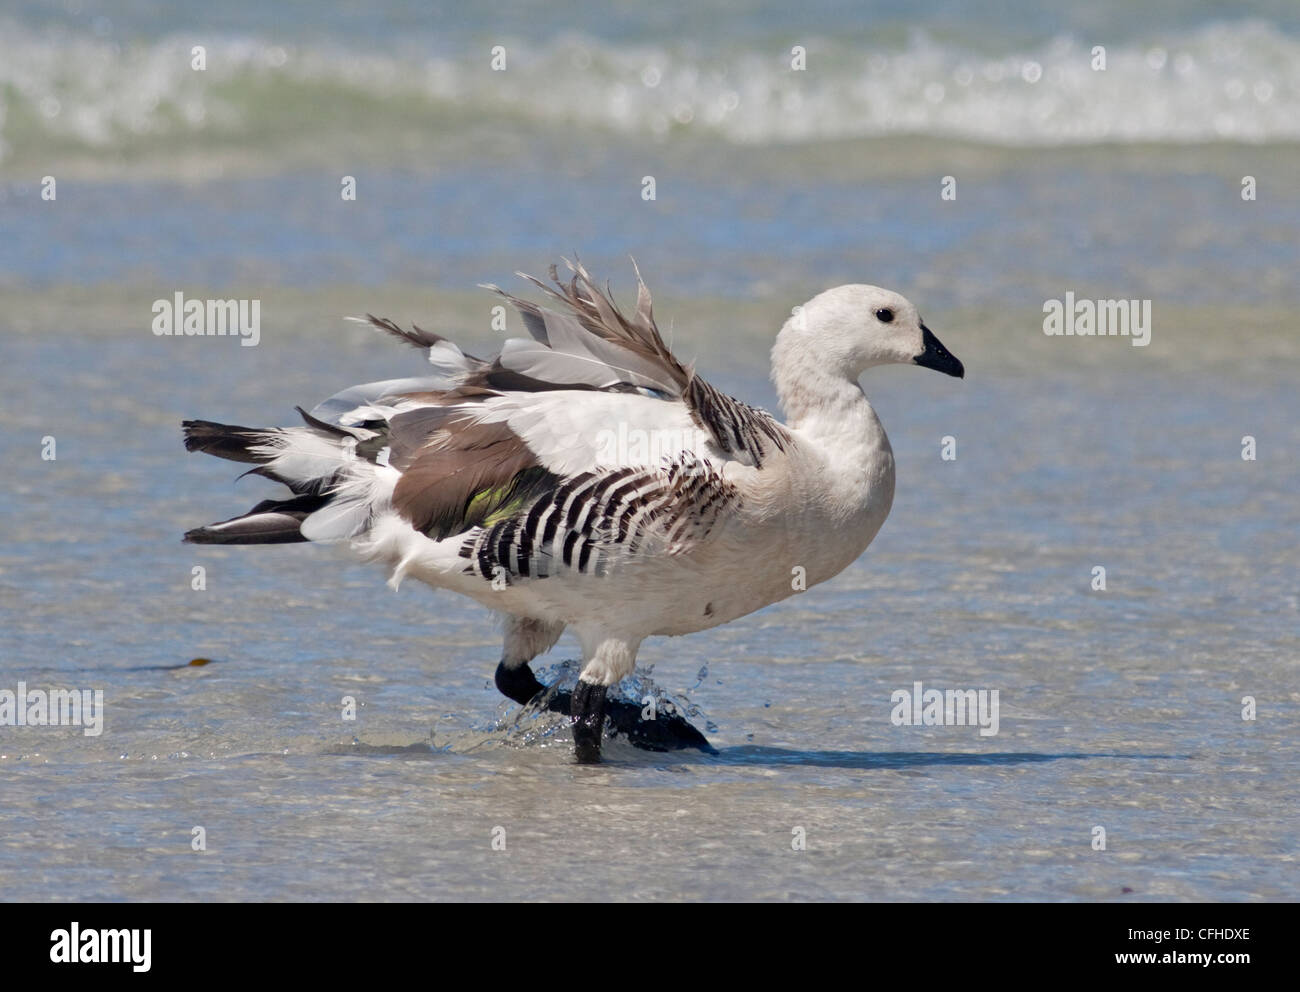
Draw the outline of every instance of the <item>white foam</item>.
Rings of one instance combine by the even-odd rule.
[[[92,149],[130,147],[143,138],[214,133],[225,142],[259,147],[274,137],[279,117],[323,130],[347,130],[372,103],[371,126],[399,101],[432,119],[499,120],[506,126],[565,124],[650,136],[702,133],[745,145],[905,134],[941,136],[1007,145],[1045,146],[1110,142],[1289,141],[1300,139],[1300,42],[1264,21],[1222,22],[1138,45],[1110,47],[1104,73],[1091,69],[1091,45],[1063,36],[1034,49],[990,56],[918,35],[894,50],[871,51],[836,39],[807,39],[807,71],[792,71],[788,49],[716,51],[686,41],[674,47],[616,45],[571,35],[538,47],[507,37],[508,71],[492,73],[481,50],[452,57],[355,51],[331,42],[296,48],[250,38],[207,39],[207,70],[190,68],[191,35],[126,47],[98,37],[36,31],[0,20],[0,90],[11,93],[10,106],[0,105],[0,156],[20,142],[69,144]],[[393,127],[409,127],[410,120],[397,114]]]

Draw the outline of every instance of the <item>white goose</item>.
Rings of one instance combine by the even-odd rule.
[[[572,279],[561,283],[552,267],[546,308],[499,292],[520,311],[531,339],[510,339],[493,360],[475,359],[439,335],[369,317],[374,326],[427,350],[434,375],[354,386],[303,413],[304,427],[256,429],[186,420],[185,447],[256,465],[251,471],[288,486],[292,497],[261,502],[244,516],[189,531],[185,541],[223,544],[348,541],[360,555],[389,564],[394,588],[405,576],[464,594],[506,616],[505,639],[495,682],[504,695],[571,713],[578,761],[598,762],[605,716],[640,746],[655,749],[710,745],[678,715],[642,722],[636,707],[605,698],[607,689],[632,673],[639,645],[649,635],[681,635],[726,623],[838,574],[869,545],[892,508],[895,463],[885,431],[857,381],[866,368],[889,363],[916,364],[962,378],[965,369],[922,323],[913,304],[894,292],[863,284],[827,289],[797,310],[781,329],[772,352],[772,375],[787,423],[719,392],[674,357],[656,330],[649,293],[639,277],[636,312],[626,317],[580,265],[569,263]],[[573,694],[546,693],[527,663],[553,646],[567,625],[582,643],[583,667]]]

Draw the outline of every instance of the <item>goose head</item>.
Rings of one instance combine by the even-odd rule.
[[[960,378],[964,377],[964,366],[923,323],[914,305],[900,294],[873,285],[849,284],[827,290],[794,311],[778,336],[778,348],[783,351],[797,351],[815,356],[825,370],[854,382],[869,368],[886,364],[914,364]]]

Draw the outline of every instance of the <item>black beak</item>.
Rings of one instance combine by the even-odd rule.
[[[939,371],[954,377],[964,378],[964,367],[961,361],[951,354],[927,327],[922,325],[924,351],[914,359],[914,364]]]

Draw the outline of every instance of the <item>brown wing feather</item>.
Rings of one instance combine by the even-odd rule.
[[[403,471],[392,496],[393,507],[418,530],[440,540],[482,523],[471,510],[471,503],[482,494],[507,493],[524,473],[541,468],[541,463],[523,441],[503,422],[487,423],[475,422],[446,409],[417,410],[393,418],[389,435],[393,450],[390,463]]]

